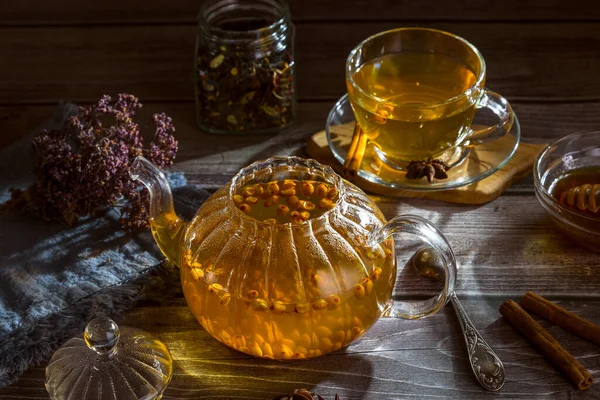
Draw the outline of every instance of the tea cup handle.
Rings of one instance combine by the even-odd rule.
[[[405,215],[393,218],[385,224],[371,232],[368,241],[369,245],[374,246],[385,240],[395,233],[410,233],[418,237],[437,253],[445,273],[443,290],[437,295],[427,300],[411,301],[395,301],[387,316],[408,319],[416,319],[435,314],[446,304],[454,290],[457,272],[457,263],[450,245],[438,228],[426,219],[413,215]]]
[[[515,115],[510,105],[506,99],[499,94],[484,87],[483,93],[475,105],[478,110],[484,109],[488,109],[494,113],[499,119],[498,124],[476,130],[472,130],[461,145],[463,147],[470,147],[497,139],[508,133],[511,129],[514,122]]]

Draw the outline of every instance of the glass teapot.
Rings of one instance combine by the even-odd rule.
[[[175,214],[170,188],[164,174],[147,160],[139,156],[131,166],[130,175],[150,191],[151,230],[158,246],[168,259],[179,266],[183,292],[191,311],[208,333],[223,343],[242,352],[262,358],[281,360],[311,358],[340,349],[362,336],[382,315],[414,319],[433,314],[443,307],[455,287],[456,262],[449,244],[434,225],[417,216],[400,216],[387,221],[377,206],[363,191],[334,173],[332,169],[313,160],[295,157],[271,158],[245,167],[226,185],[214,193],[199,209],[191,222],[183,221]],[[396,258],[392,233],[407,232],[417,236],[437,252],[444,264],[445,274],[444,289],[436,296],[425,301],[393,302],[392,296],[396,275]]]

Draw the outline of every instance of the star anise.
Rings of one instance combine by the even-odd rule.
[[[306,389],[297,389],[292,393],[276,397],[272,400],[325,400],[321,395],[311,392]],[[335,395],[335,400],[341,400],[338,394]]]
[[[407,166],[406,179],[420,179],[427,176],[428,183],[432,183],[436,179],[442,180],[448,178],[447,171],[451,168],[445,161],[438,159],[422,161],[411,161]]]

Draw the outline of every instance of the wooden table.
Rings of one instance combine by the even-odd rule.
[[[92,102],[101,95],[128,92],[138,95],[146,106],[142,119],[161,109],[175,118],[181,148],[177,168],[186,171],[189,180],[212,190],[226,183],[243,164],[272,155],[302,154],[306,138],[323,127],[328,110],[344,91],[343,68],[346,55],[357,42],[373,33],[399,26],[426,26],[451,31],[471,41],[484,53],[488,67],[488,87],[505,95],[515,107],[525,138],[549,141],[572,132],[600,129],[600,7],[593,1],[508,0],[499,2],[460,0],[455,2],[371,0],[292,0],[291,7],[296,25],[296,51],[299,105],[297,123],[277,136],[209,136],[195,127],[192,79],[192,62],[198,1],[187,0],[138,2],[118,0],[87,2],[66,0],[59,3],[36,0],[21,0],[0,6],[0,147],[10,144],[50,115],[56,102],[65,98],[82,104]],[[253,359],[219,344],[203,331],[181,297],[160,306],[139,306],[126,315],[127,324],[151,331],[165,341],[175,358],[175,374],[164,399],[268,399],[301,387],[314,389],[330,400],[337,391],[345,399],[430,398],[536,398],[569,399],[600,398],[599,383],[585,392],[577,391],[497,313],[499,305],[507,298],[518,299],[530,289],[593,321],[600,324],[600,257],[575,246],[558,233],[534,196],[532,181],[529,177],[485,206],[463,206],[431,201],[374,197],[388,218],[401,213],[416,213],[436,223],[449,239],[461,264],[457,293],[476,326],[505,363],[507,380],[501,392],[493,394],[482,391],[472,375],[459,325],[450,306],[431,318],[419,321],[382,318],[364,338],[344,350],[307,362],[275,363]],[[545,322],[541,322],[592,374],[600,375],[600,348]],[[33,367],[16,382],[0,392],[0,399],[47,399],[43,384],[44,368]],[[429,285],[417,285],[408,292],[395,291],[395,296],[412,297],[428,295]],[[398,263],[403,266],[409,254],[402,254]]]

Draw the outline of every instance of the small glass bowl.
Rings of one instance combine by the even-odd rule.
[[[562,176],[570,171],[584,167],[600,167],[600,130],[595,132],[579,133],[569,135],[560,139],[546,147],[538,157],[534,165],[534,183],[536,195],[540,203],[553,219],[559,228],[583,247],[595,252],[600,252],[600,219],[573,211],[563,206],[551,195],[552,185]]]

